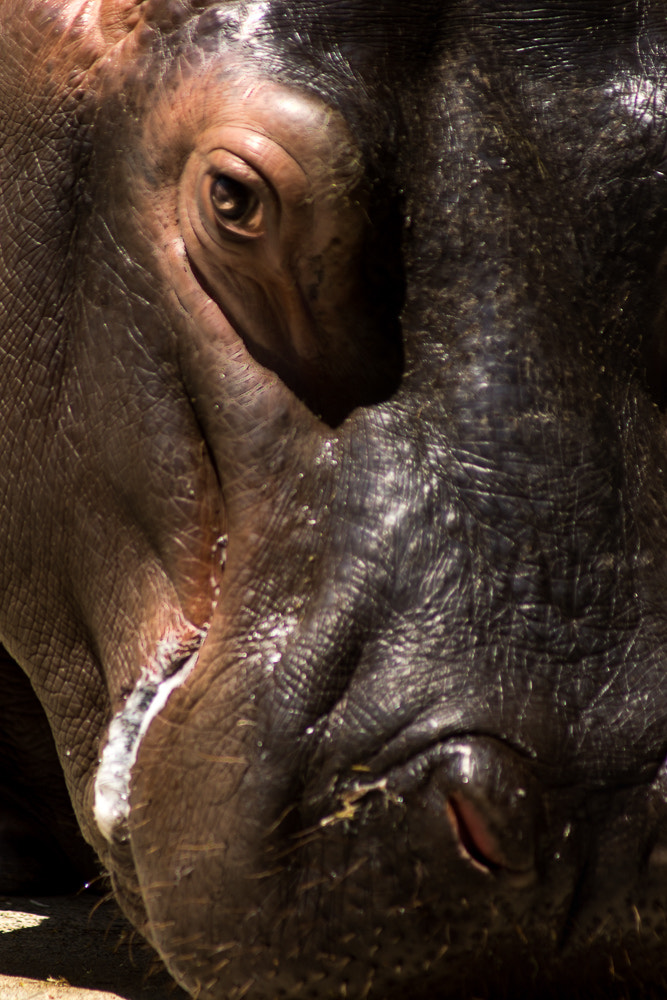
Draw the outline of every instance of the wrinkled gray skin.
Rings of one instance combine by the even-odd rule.
[[[426,0],[2,0],[0,8],[0,453],[1,552],[0,891],[77,883],[95,869],[76,823],[110,875],[119,903],[183,985],[199,1000],[296,998],[653,997],[667,990],[667,501],[665,248],[667,244],[667,18],[659,0],[530,3]]]

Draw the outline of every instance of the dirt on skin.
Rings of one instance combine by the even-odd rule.
[[[152,953],[121,915],[113,902],[102,902],[99,896],[83,894],[75,897],[0,897],[0,1000],[187,1000],[186,994],[176,987]]]

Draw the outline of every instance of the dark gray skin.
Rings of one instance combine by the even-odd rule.
[[[295,998],[660,997],[667,988],[667,484],[665,250],[667,246],[667,22],[660,2],[499,3],[488,0],[316,0],[208,3],[204,0],[3,0],[0,10],[0,441],[2,690],[0,892],[91,877],[90,845],[108,872],[121,906],[184,987],[201,1000]]]

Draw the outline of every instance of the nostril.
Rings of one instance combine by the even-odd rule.
[[[465,862],[490,873],[511,877],[517,885],[527,885],[537,876],[537,835],[543,825],[544,797],[541,785],[527,761],[507,746],[491,738],[472,736],[465,740],[459,739],[434,747],[393,774],[388,785],[400,795],[414,818],[413,835],[429,854],[442,850],[443,834]]]
[[[473,804],[457,793],[450,796],[447,802],[447,813],[453,829],[465,854],[475,863],[492,871],[502,868],[509,867],[496,839],[490,830],[484,818]]]

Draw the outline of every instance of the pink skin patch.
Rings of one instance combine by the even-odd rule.
[[[449,797],[447,804],[447,814],[453,829],[458,838],[462,851],[475,864],[489,870],[507,867],[507,863],[494,836],[491,832],[484,818],[473,804],[463,796],[455,794]]]

